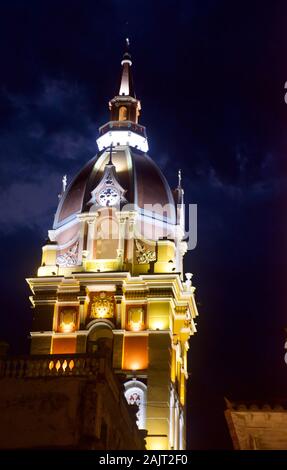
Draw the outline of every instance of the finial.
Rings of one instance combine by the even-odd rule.
[[[132,65],[131,56],[129,51],[130,47],[130,42],[129,38],[126,38],[125,41],[125,51],[123,55],[123,60],[122,58],[121,65],[124,65],[122,64],[127,63],[131,66]]]
[[[179,169],[178,172],[178,188],[181,188],[181,182],[182,178],[181,169]]]
[[[58,199],[62,199],[61,198],[65,192],[67,185],[67,175],[63,175],[62,180],[62,191],[59,195],[58,193]]]
[[[187,290],[191,290],[192,283],[191,279],[193,275],[191,274],[193,273],[185,273],[186,278],[185,285]]]
[[[67,183],[67,175],[64,175],[62,179],[62,192],[64,193],[66,189]]]

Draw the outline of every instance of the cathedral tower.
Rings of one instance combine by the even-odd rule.
[[[183,195],[180,174],[178,186],[173,192],[155,162],[147,155],[148,145],[145,127],[138,122],[141,109],[140,101],[136,97],[133,86],[131,57],[128,51],[123,55],[119,93],[109,102],[110,120],[100,128],[97,143],[99,151],[80,171],[66,188],[65,178],[52,229],[42,251],[42,261],[36,277],[27,279],[32,292],[33,318],[31,337],[31,355],[62,355],[89,356],[103,346],[109,351],[113,369],[123,383],[123,391],[129,403],[138,403],[138,428],[147,430],[147,449],[185,449],[185,419],[187,367],[187,354],[190,336],[196,332],[194,321],[197,313],[190,273],[184,277],[182,260],[185,253]],[[68,373],[74,362],[70,361],[63,372]]]

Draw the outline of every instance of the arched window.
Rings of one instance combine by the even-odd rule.
[[[127,120],[127,111],[128,111],[126,106],[121,106],[119,109],[119,119],[120,121],[124,121]]]
[[[139,429],[146,429],[146,385],[139,381],[135,379],[130,381],[129,381],[124,384],[125,388],[125,397],[129,405],[130,404],[134,404],[138,405],[139,409],[137,413],[137,424]]]

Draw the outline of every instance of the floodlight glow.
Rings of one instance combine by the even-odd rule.
[[[139,135],[134,132],[126,130],[122,130],[112,131],[112,130],[100,136],[97,140],[97,144],[100,151],[106,148],[110,147],[110,145],[116,146],[119,145],[128,145],[132,147],[137,148],[144,152],[148,152],[148,143],[146,138]]]

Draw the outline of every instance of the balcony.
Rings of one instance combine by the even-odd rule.
[[[7,358],[0,359],[0,378],[31,378],[36,377],[69,376],[79,377],[96,376],[99,372],[103,373],[105,369],[105,358],[94,357],[96,355],[78,354],[65,355],[34,356],[33,355]]]
[[[145,127],[138,124],[132,121],[110,121],[104,125],[99,128],[99,135],[101,136],[106,133],[112,131],[123,130],[127,130],[133,132],[134,132],[145,138],[146,138],[146,131]]]

